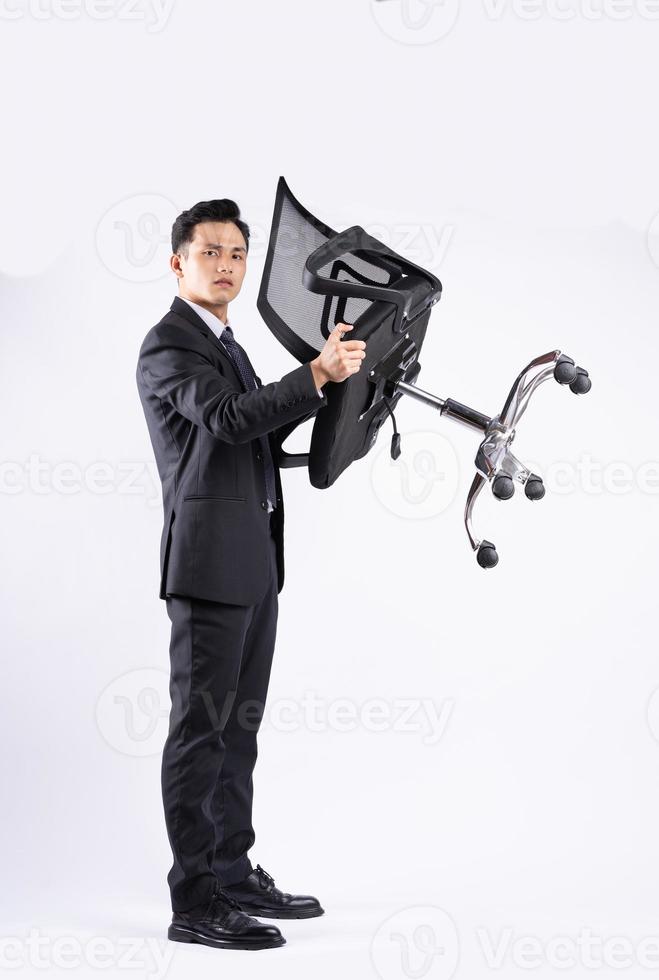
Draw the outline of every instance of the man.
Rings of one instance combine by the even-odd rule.
[[[171,624],[170,726],[162,757],[163,805],[174,862],[168,876],[173,913],[168,938],[226,948],[254,949],[284,945],[281,931],[252,917],[303,918],[324,914],[316,897],[283,893],[260,865],[254,868],[246,855],[256,839],[252,823],[252,774],[257,755],[257,733],[263,714],[275,641],[279,593],[284,585],[284,511],[278,457],[282,442],[294,428],[327,404],[322,388],[328,381],[341,382],[360,369],[366,343],[341,339],[351,325],[338,323],[317,358],[262,386],[239,340],[246,332],[229,321],[228,306],[241,290],[247,263],[250,232],[233,200],[202,201],[176,218],[172,231],[171,267],[178,280],[179,294],[162,320],[148,331],[139,351],[136,380],[162,484],[164,520],[160,551],[160,598],[165,599]]]

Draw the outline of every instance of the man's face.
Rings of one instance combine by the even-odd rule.
[[[224,307],[239,294],[246,271],[246,243],[238,227],[232,222],[210,222],[199,223],[194,230],[194,239],[189,244],[187,257],[183,254],[172,256],[171,266],[179,278],[179,294],[207,308],[214,307]]]

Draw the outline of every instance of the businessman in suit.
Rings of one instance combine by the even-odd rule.
[[[257,755],[257,734],[263,715],[275,642],[279,595],[284,583],[284,504],[278,461],[282,443],[292,430],[327,404],[322,388],[328,381],[341,382],[360,369],[366,343],[342,339],[352,325],[338,323],[317,358],[262,386],[241,343],[245,330],[228,319],[228,306],[242,288],[249,247],[249,229],[234,201],[225,199],[201,202],[181,214],[173,225],[171,268],[178,280],[178,295],[161,321],[149,330],[139,350],[136,380],[162,485],[164,522],[160,546],[160,598],[165,599],[171,626],[170,657],[171,720],[162,758],[162,802],[174,862],[168,876],[173,914],[167,937],[175,941],[204,943],[218,948],[254,949],[284,945],[280,930],[255,918],[305,918],[324,914],[316,897],[282,892],[259,863],[254,869],[247,855],[256,838],[252,824],[252,775]]]

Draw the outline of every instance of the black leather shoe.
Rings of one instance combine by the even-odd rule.
[[[286,940],[275,926],[262,924],[242,910],[240,904],[217,885],[205,911],[175,912],[168,930],[168,939],[180,942],[205,944],[213,947],[233,949],[261,949],[285,945]]]
[[[275,887],[274,880],[259,864],[243,881],[225,887],[226,892],[239,902],[242,909],[251,915],[257,915],[268,918],[304,918],[322,915],[324,911],[317,898],[307,895],[292,895],[281,891]]]

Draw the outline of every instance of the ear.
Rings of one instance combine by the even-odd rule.
[[[179,254],[173,254],[170,258],[170,267],[177,277],[179,278],[183,277],[183,271],[181,267],[181,262]]]

